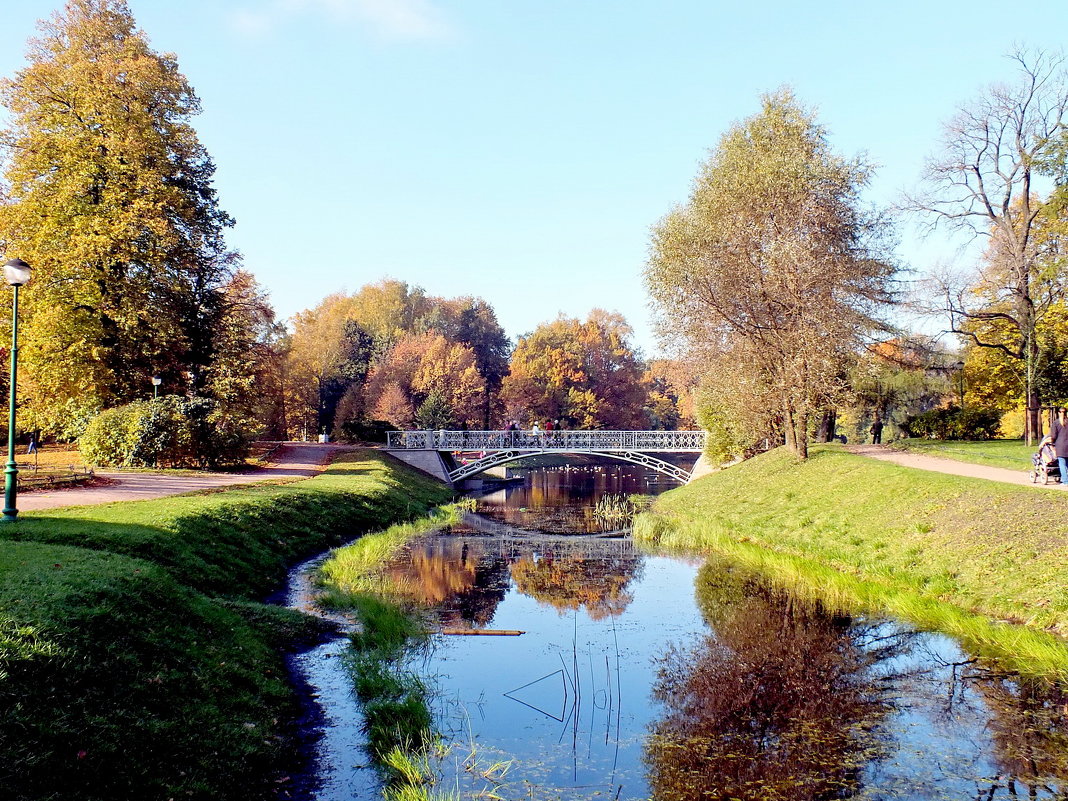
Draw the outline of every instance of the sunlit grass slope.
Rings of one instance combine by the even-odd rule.
[[[71,545],[140,557],[166,567],[179,582],[213,595],[257,597],[273,588],[296,557],[337,544],[361,532],[415,516],[451,497],[451,492],[440,483],[379,453],[368,450],[340,456],[323,474],[303,481],[277,484],[256,484],[232,489],[132,503],[128,502],[26,513],[12,526],[0,527],[0,538]]]
[[[995,646],[1003,654],[1026,646],[1030,655],[1046,664],[1068,665],[1068,654],[1060,640],[1043,632],[1068,633],[1068,497],[1050,491],[911,469],[850,454],[832,445],[815,448],[809,461],[801,462],[780,448],[661,496],[653,512],[639,518],[635,536],[673,549],[722,551],[763,569],[781,582],[823,593],[847,606],[886,610],[917,623]],[[993,625],[972,615],[1026,624],[1030,629]]]
[[[346,456],[321,476],[290,484],[34,514],[0,528],[0,743],[0,785],[5,799],[249,799],[269,797],[288,771],[286,732],[296,710],[280,650],[317,634],[321,624],[306,616],[258,603],[283,578],[287,565],[302,556],[391,522],[420,514],[451,496],[447,488],[371,451]]]

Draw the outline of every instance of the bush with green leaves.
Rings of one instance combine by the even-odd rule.
[[[80,449],[87,462],[100,465],[131,467],[217,467],[241,463],[247,455],[249,442],[248,429],[241,419],[225,412],[215,400],[199,397],[165,396],[149,401],[138,401],[103,411],[92,420],[79,440]]]
[[[393,431],[398,431],[397,426],[387,421],[375,420],[366,421],[350,420],[336,426],[333,435],[335,440],[350,442],[369,442],[384,443],[388,440],[387,433]]]
[[[996,438],[999,434],[1002,411],[977,407],[964,409],[954,406],[933,410],[908,418],[903,426],[907,436],[921,438],[945,440],[986,440]]]
[[[422,430],[447,429],[453,426],[453,408],[442,392],[433,390],[419,406],[416,412],[416,423]]]

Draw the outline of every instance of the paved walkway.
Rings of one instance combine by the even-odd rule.
[[[222,487],[283,478],[306,478],[321,472],[336,453],[348,449],[344,445],[291,442],[284,444],[272,457],[272,462],[262,469],[236,473],[204,473],[184,475],[146,472],[97,472],[97,475],[110,479],[114,483],[104,486],[80,487],[19,494],[17,504],[21,512],[71,506],[104,504],[110,502],[144,500]]]
[[[1061,490],[1063,485],[1055,483],[1045,485],[1032,483],[1029,472],[969,463],[940,457],[895,450],[885,445],[867,445],[847,445],[847,450],[853,453],[895,463],[903,466],[955,475],[992,480],[1006,483],[1019,484]]]

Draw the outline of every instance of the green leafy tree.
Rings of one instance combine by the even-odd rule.
[[[452,407],[442,391],[436,390],[428,394],[416,410],[415,419],[417,426],[421,429],[447,429],[453,427],[453,412]]]
[[[824,130],[786,89],[763,97],[761,112],[728,130],[698,176],[688,202],[665,217],[653,230],[653,251],[644,274],[666,338],[677,340],[720,368],[705,376],[706,383],[718,383],[722,397],[728,389],[750,393],[750,399],[720,407],[763,407],[759,428],[782,432],[789,447],[805,458],[811,416],[837,404],[846,394],[842,368],[868,333],[879,326],[874,316],[879,305],[889,300],[888,287],[893,271],[880,248],[881,221],[864,212],[858,197],[871,172],[861,160],[846,160],[831,152]]]
[[[7,152],[7,201],[0,209],[0,232],[10,253],[32,263],[36,276],[25,292],[25,365],[27,370],[28,406],[34,425],[48,432],[62,429],[65,417],[144,396],[154,373],[181,378],[193,392],[203,387],[214,353],[214,327],[225,305],[222,288],[231,275],[233,256],[226,251],[222,231],[233,222],[219,207],[212,183],[214,165],[189,122],[201,106],[172,55],[154,52],[122,0],[69,0],[63,11],[40,25],[41,36],[30,41],[27,66],[0,87],[0,98],[9,112],[10,126],[2,133]]]

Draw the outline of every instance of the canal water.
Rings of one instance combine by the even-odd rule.
[[[435,722],[443,745],[434,765],[442,788],[465,798],[540,799],[953,799],[1068,798],[1068,697],[1057,684],[1016,676],[988,660],[979,660],[945,636],[914,631],[901,623],[834,609],[781,592],[756,575],[719,559],[698,560],[645,552],[592,513],[593,504],[606,495],[656,493],[673,486],[637,467],[586,465],[527,470],[522,483],[485,495],[463,525],[416,541],[385,569],[397,591],[426,606],[443,632],[415,666],[433,689]],[[373,771],[351,745],[360,723],[350,701],[343,700],[331,737],[344,743],[318,798],[374,798]]]

